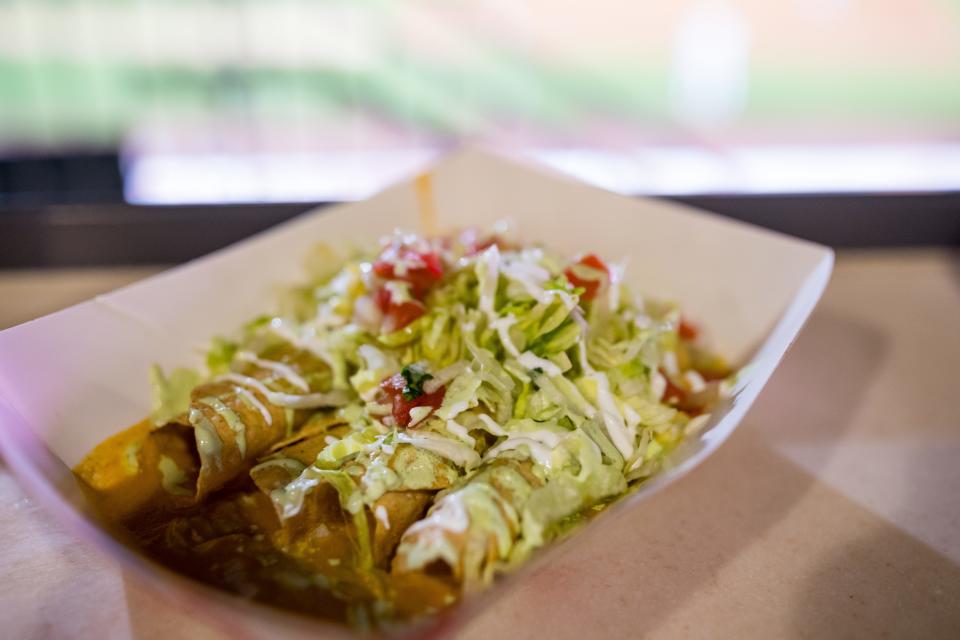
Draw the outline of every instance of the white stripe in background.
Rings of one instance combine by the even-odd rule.
[[[915,144],[733,146],[719,150],[677,145],[613,152],[591,149],[534,149],[513,154],[522,158],[535,160],[586,182],[626,195],[689,195],[715,193],[769,194],[781,193],[920,192],[960,189],[960,143]],[[437,156],[438,150],[420,148],[367,151],[336,151],[311,153],[187,154],[132,154],[123,158],[125,199],[134,204],[156,204],[350,201],[365,198],[383,187],[415,173]]]

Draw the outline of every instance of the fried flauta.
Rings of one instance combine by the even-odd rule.
[[[520,531],[520,520],[524,504],[541,481],[531,473],[529,462],[507,459],[497,461],[478,472],[461,485],[441,496],[423,519],[407,529],[402,537],[392,566],[394,573],[424,572],[449,573],[456,582],[469,586],[489,578],[498,563],[506,562]]]
[[[358,451],[341,460],[335,460],[337,446],[347,450],[363,440],[364,434],[354,433],[338,442],[332,433],[313,436],[280,449],[251,470],[251,476],[258,487],[272,498],[282,525],[282,538],[278,543],[298,557],[320,564],[348,556],[358,568],[386,567],[403,532],[424,513],[434,494],[450,486],[457,478],[457,470],[450,462],[433,453],[405,444],[381,446],[371,445],[372,451]]]

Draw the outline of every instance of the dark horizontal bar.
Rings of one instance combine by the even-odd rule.
[[[960,246],[960,192],[884,194],[826,194],[674,197],[673,200],[743,221],[838,248],[879,247]]]
[[[52,267],[139,264],[169,264],[183,262],[205,254],[257,233],[307,210],[311,206],[302,204],[203,206],[138,206],[123,204],[68,205],[0,212],[0,267]]]
[[[43,206],[55,204],[82,203],[123,203],[123,179],[118,155],[111,151],[86,151],[82,152],[64,152],[52,155],[26,153],[8,157],[0,157],[0,206]]]
[[[146,206],[108,203],[85,205],[60,205],[0,209],[0,268],[175,263],[186,261],[250,236],[320,204],[277,204],[186,206]],[[836,247],[960,246],[960,193],[888,195],[865,194],[855,195],[699,196],[670,199],[758,225]]]

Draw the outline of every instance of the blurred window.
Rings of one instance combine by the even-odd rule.
[[[120,151],[128,200],[140,202],[290,201],[358,198],[422,164],[438,151],[467,141],[539,158],[594,182],[626,193],[687,193],[927,190],[960,189],[960,0],[679,0],[674,2],[507,0],[0,0],[0,157]]]

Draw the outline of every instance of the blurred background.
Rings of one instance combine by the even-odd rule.
[[[671,197],[838,246],[960,242],[957,193],[960,188],[960,0],[675,0],[671,2],[526,0],[0,0],[0,264],[9,266],[111,262],[169,262],[191,257],[293,215],[311,204],[357,199],[412,173],[443,151],[473,143],[539,161],[620,193]],[[136,238],[179,237],[198,227],[207,230],[202,239],[140,246]]]

